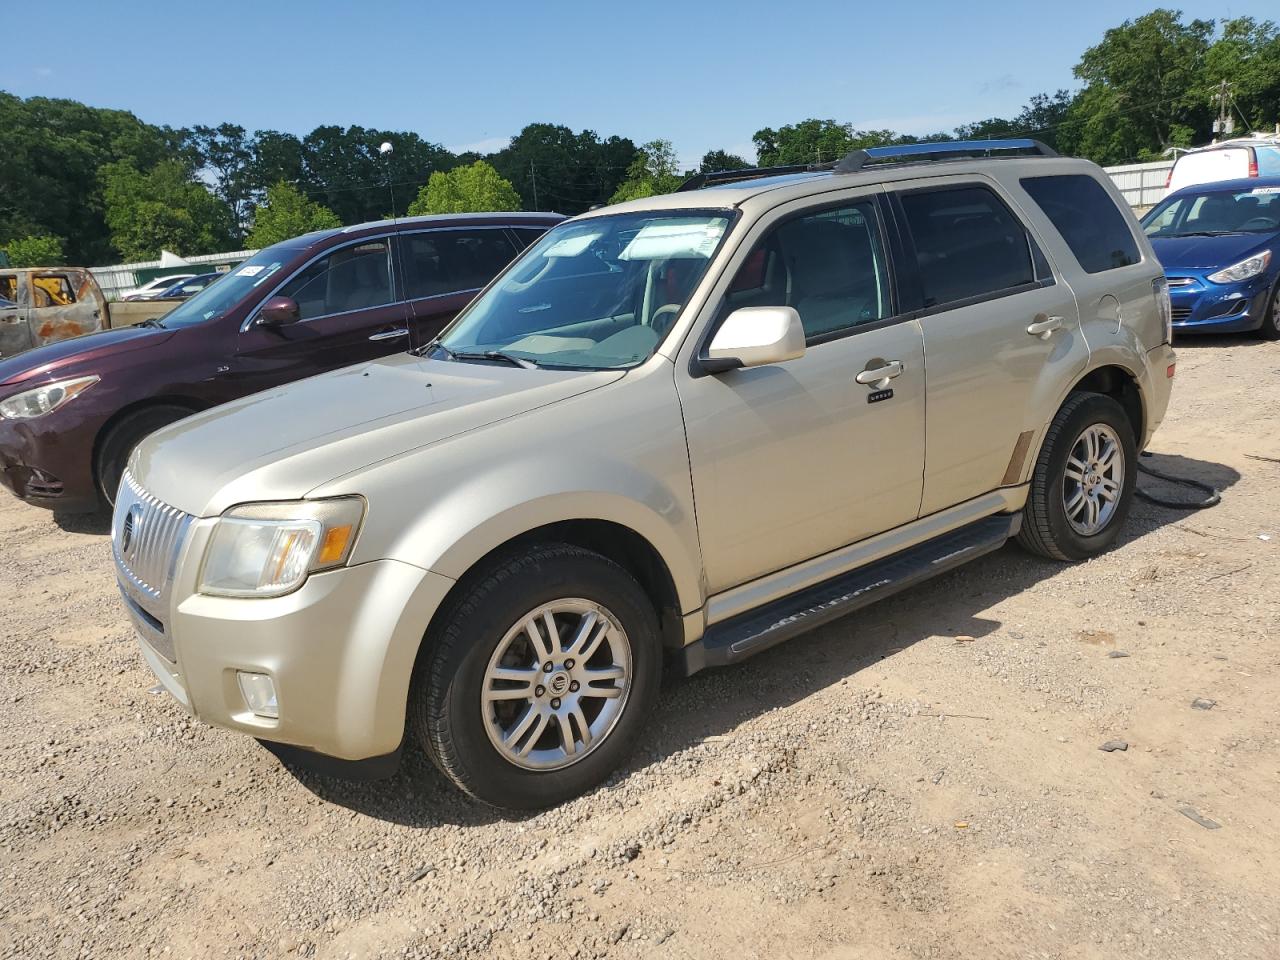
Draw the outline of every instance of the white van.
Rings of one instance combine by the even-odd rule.
[[[1194,150],[1179,156],[1170,172],[1166,186],[1166,195],[1188,186],[1203,183],[1270,176],[1280,176],[1280,138],[1251,138],[1229,141]]]

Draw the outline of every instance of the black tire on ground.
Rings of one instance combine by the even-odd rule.
[[[1132,426],[1123,408],[1112,398],[1101,394],[1082,392],[1070,395],[1052,421],[1033,472],[1018,542],[1026,549],[1047,558],[1063,561],[1079,561],[1098,555],[1113,545],[1131,507],[1136,480],[1138,461]],[[1067,462],[1077,441],[1087,429],[1096,424],[1107,425],[1120,440],[1124,474],[1117,506],[1106,524],[1098,533],[1086,536],[1074,529],[1068,519],[1063,494]]]
[[[1256,334],[1261,338],[1267,340],[1275,340],[1280,339],[1280,281],[1278,281],[1276,287],[1272,292],[1262,323]]]
[[[614,562],[596,553],[565,543],[535,544],[499,558],[473,576],[444,607],[426,639],[427,646],[415,670],[408,706],[408,725],[435,764],[464,792],[494,807],[523,810],[548,807],[577,796],[602,782],[627,759],[658,696],[662,666],[662,651],[657,617],[652,603],[633,577]],[[628,637],[632,667],[631,688],[614,726],[589,753],[569,766],[547,771],[523,769],[501,755],[490,741],[481,708],[484,679],[491,657],[509,630],[539,605],[567,598],[584,599],[610,610]]]
[[[158,404],[140,409],[125,416],[108,430],[100,444],[95,465],[95,476],[103,502],[109,508],[113,507],[117,490],[129,457],[137,445],[150,434],[168,425],[192,415],[192,409],[174,404]]]

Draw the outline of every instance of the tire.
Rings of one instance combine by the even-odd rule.
[[[561,803],[598,785],[626,760],[659,694],[663,652],[655,608],[637,582],[624,569],[603,556],[574,546],[550,543],[530,546],[497,560],[465,583],[430,630],[410,690],[409,724],[438,768],[468,795],[496,807],[515,810],[539,809]],[[572,659],[574,642],[584,624],[589,640],[606,627],[601,639],[583,645],[590,653],[581,664]],[[545,609],[551,609],[559,643],[555,651],[548,647]],[[553,671],[538,670],[549,650]],[[540,648],[524,628],[534,622]],[[509,695],[491,701],[485,698],[495,693]],[[612,679],[588,679],[622,673]],[[585,690],[604,690],[598,697]]]
[[[1131,507],[1137,472],[1137,452],[1131,424],[1121,405],[1106,395],[1082,392],[1070,395],[1053,419],[1034,469],[1018,541],[1027,550],[1048,558],[1063,561],[1080,561],[1097,555],[1112,547]],[[1118,477],[1110,459],[1102,469],[1080,470],[1068,461],[1087,462],[1088,436],[1097,440],[1100,451],[1116,447],[1113,456],[1119,458],[1120,473]],[[1092,504],[1078,500],[1077,495],[1101,505],[1094,514]],[[1075,505],[1073,510],[1068,510],[1068,501]]]
[[[140,442],[152,433],[166,426],[192,415],[194,410],[174,404],[159,404],[143,408],[127,415],[110,428],[101,441],[95,467],[95,478],[103,501],[108,508],[113,508],[118,487],[129,457]]]
[[[1280,339],[1280,280],[1271,295],[1267,309],[1257,333],[1261,339],[1274,341]]]

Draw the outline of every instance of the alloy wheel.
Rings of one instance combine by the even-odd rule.
[[[1096,423],[1084,429],[1073,445],[1064,470],[1063,501],[1067,520],[1074,531],[1083,536],[1094,536],[1107,527],[1118,508],[1125,477],[1125,456],[1119,437],[1111,427],[1103,423]]]
[[[523,616],[504,636],[493,653],[485,673],[480,704],[485,728],[492,745],[506,761],[524,769],[546,771],[569,767],[597,749],[614,728],[625,707],[632,682],[632,657],[629,639],[615,616],[603,606],[581,598],[566,598],[543,604]]]

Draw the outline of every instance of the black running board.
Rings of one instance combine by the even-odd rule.
[[[1021,513],[988,517],[915,546],[709,627],[700,640],[680,650],[676,670],[687,676],[706,668],[735,663],[798,635],[1000,548],[1020,527]]]

